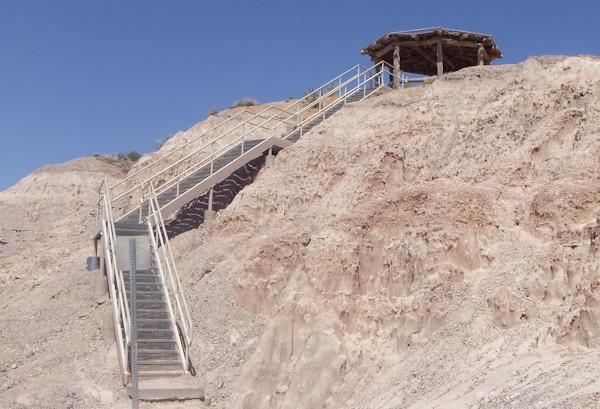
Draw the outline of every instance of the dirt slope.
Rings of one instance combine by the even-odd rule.
[[[113,183],[124,176],[117,168],[97,158],[82,158],[64,164],[47,166],[34,172],[9,189],[0,193],[0,238],[3,243],[0,247],[0,403],[1,408],[107,407],[120,392],[116,362],[116,350],[102,334],[103,320],[109,317],[108,300],[96,291],[100,276],[85,271],[86,257],[92,255],[90,235],[95,222],[94,205],[97,200],[97,189],[104,178]]]
[[[202,227],[172,240],[196,325],[192,357],[211,406],[222,408],[329,408],[600,407],[598,289],[599,282],[600,152],[600,59],[585,57],[534,58],[515,66],[476,67],[450,74],[428,86],[401,90],[348,106],[278,155],[273,168],[265,169],[218,217],[207,233]],[[108,302],[94,291],[99,277],[84,270],[85,257],[92,252],[86,239],[92,229],[95,190],[103,177],[119,179],[118,170],[92,158],[38,171],[1,195],[0,250],[0,341],[0,407],[40,407],[123,408],[131,406],[120,385],[114,342],[101,330],[109,312]],[[166,408],[199,407],[191,402],[141,406]],[[172,149],[181,137],[179,133],[165,149]]]

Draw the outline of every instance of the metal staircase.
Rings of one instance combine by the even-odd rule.
[[[184,374],[186,368],[185,355],[180,353],[181,348],[178,330],[174,325],[173,316],[167,304],[169,296],[158,266],[159,262],[155,249],[151,245],[149,249],[150,263],[150,268],[136,271],[135,283],[136,289],[137,343],[137,352],[139,371],[139,376],[176,376]],[[117,237],[147,237],[151,234],[147,224],[141,224],[137,223],[128,225],[123,223],[115,227]],[[130,271],[123,271],[123,276],[126,296],[129,300],[131,291],[130,284]]]
[[[192,323],[170,247],[163,217],[175,212],[195,198],[208,192],[242,166],[266,154],[270,154],[293,144],[305,133],[341,109],[346,103],[363,99],[384,86],[384,76],[392,74],[389,66],[383,62],[369,69],[357,65],[284,109],[271,106],[257,112],[245,109],[171,152],[130,175],[122,181],[111,186],[103,182],[98,191],[97,230],[94,239],[97,253],[100,246],[102,265],[107,277],[123,381],[127,385],[130,376],[131,316],[129,309],[129,272],[117,268],[118,241],[128,237],[143,237],[149,248],[150,266],[137,273],[136,290],[138,301],[136,309],[138,332],[137,346],[140,376],[160,376],[181,375],[191,370],[188,350],[192,342]],[[198,147],[200,140],[211,140]]]

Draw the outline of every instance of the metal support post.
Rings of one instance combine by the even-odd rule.
[[[132,409],[139,409],[139,394],[138,371],[137,337],[137,319],[136,306],[137,302],[136,298],[137,294],[136,287],[136,239],[132,237],[129,241],[130,264],[129,269],[130,303],[131,334],[130,359],[131,389],[132,403]]]

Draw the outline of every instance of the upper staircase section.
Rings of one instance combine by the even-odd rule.
[[[283,108],[270,106],[258,111],[245,109],[182,145],[169,153],[136,171],[123,180],[109,187],[101,186],[99,190],[98,215],[103,213],[101,207],[105,202],[102,197],[105,193],[117,221],[141,221],[147,216],[149,183],[155,187],[161,214],[168,215],[207,190],[249,161],[274,148],[284,148],[297,141],[302,135],[339,110],[345,103],[361,100],[384,86],[386,77],[393,78],[393,72],[386,63],[382,62],[370,68],[358,65],[346,71],[300,99]]]

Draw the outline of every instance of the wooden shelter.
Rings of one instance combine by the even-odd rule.
[[[440,76],[445,72],[456,71],[465,67],[479,65],[489,65],[493,59],[501,58],[502,54],[491,35],[435,27],[431,28],[388,33],[361,50],[361,54],[369,55],[374,63],[384,61],[394,68],[394,76],[399,77],[400,71],[430,76],[436,75]]]

